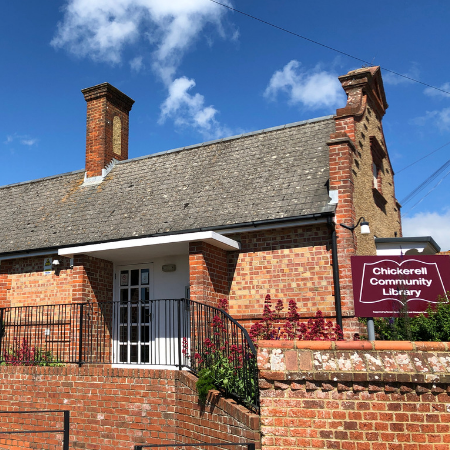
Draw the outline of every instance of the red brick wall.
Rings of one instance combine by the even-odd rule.
[[[302,449],[376,450],[445,450],[450,447],[450,343],[368,342],[290,342],[260,341],[258,360],[260,372],[262,450],[283,448]]]
[[[176,425],[178,442],[182,443],[195,442],[255,442],[260,449],[260,435],[259,431],[260,423],[259,416],[250,412],[242,406],[238,405],[232,400],[222,398],[218,391],[210,391],[206,407],[199,405],[195,385],[197,378],[188,372],[179,372],[178,382],[176,386],[176,406],[177,416]]]
[[[66,409],[71,410],[70,449],[100,449],[104,450],[133,449],[135,444],[162,444],[205,441],[241,442],[248,439],[259,440],[259,418],[230,401],[219,399],[205,408],[200,408],[194,389],[195,379],[187,373],[176,371],[136,369],[114,369],[106,366],[86,367],[81,368],[73,367],[0,367],[0,408],[12,410],[24,409]],[[14,419],[14,423],[9,423],[7,429],[20,429],[20,419]],[[13,446],[9,437],[10,444],[0,439],[0,448],[11,450]],[[47,447],[33,442],[29,448],[42,449]],[[32,442],[34,438],[20,436],[21,441]],[[43,424],[42,420],[36,417],[35,425]]]
[[[79,302],[94,301],[98,302],[109,301],[113,301],[113,285],[114,271],[112,262],[84,255],[79,255],[74,258],[74,264],[72,284],[73,286],[73,302]]]
[[[49,256],[60,261],[59,272],[53,271],[50,275],[45,275],[43,270],[45,256],[25,258],[3,261],[0,267],[0,307],[15,306],[30,306],[48,304],[57,304],[92,301],[112,301],[113,295],[113,266],[111,262],[83,255],[74,258],[74,267],[70,269],[70,258],[60,257],[55,254]]]
[[[314,315],[319,308],[327,315],[335,316],[330,244],[330,232],[326,224],[258,231],[229,236],[241,242],[241,250],[237,252],[229,252],[228,257],[230,288],[230,314],[242,322],[254,321],[262,316],[265,294],[270,294],[274,300],[283,299],[286,312],[289,298],[297,301],[299,311],[305,318]]]
[[[203,242],[191,242],[189,245],[189,262],[190,284],[190,298],[195,301],[209,304],[217,307],[219,298],[227,298],[229,289],[228,287],[227,268],[227,253],[223,250],[210,244]]]
[[[54,271],[48,275],[44,275],[44,260],[47,256],[24,258],[2,261],[0,268],[0,307],[13,306],[29,306],[41,304],[70,303],[72,298],[72,271],[69,267],[69,258],[59,258],[56,254],[48,256],[59,260],[61,269],[57,276]]]
[[[331,246],[330,230],[326,224],[319,224],[270,230],[263,230],[233,235],[229,236],[241,242],[241,251],[226,252],[209,244],[199,242],[191,243],[189,256],[191,299],[217,306],[217,300],[221,298],[229,298],[230,314],[248,328],[262,317],[265,295],[270,294],[275,303],[279,298],[284,302],[286,313],[289,300],[294,299],[297,303],[299,312],[303,318],[313,317],[319,308],[327,317],[335,318],[334,287],[331,262]],[[359,324],[353,316],[353,303],[348,301],[345,296],[343,303],[344,315],[348,316],[343,320],[347,339],[360,330]],[[347,272],[351,269],[344,264],[341,275],[347,277],[347,283],[352,283]],[[341,243],[342,253],[346,256]]]

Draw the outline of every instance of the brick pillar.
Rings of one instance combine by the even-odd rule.
[[[339,267],[340,286],[342,309],[343,316],[353,315],[353,296],[350,257],[356,254],[356,243],[353,233],[339,225],[341,223],[352,225],[355,223],[356,217],[354,205],[354,186],[352,169],[354,146],[351,140],[344,131],[340,131],[331,135],[331,140],[327,143],[329,147],[330,183],[330,190],[338,190],[339,201],[337,205],[335,218],[336,224],[337,247]]]
[[[113,159],[120,160],[124,160],[128,159],[129,113],[135,100],[133,100],[108,83],[104,83],[89,88],[83,89],[82,92],[87,103],[86,155],[86,173],[87,177],[101,176],[103,171]]]
[[[208,304],[212,306],[217,306],[220,298],[228,298],[229,294],[229,287],[227,273],[227,255],[226,251],[207,243],[201,242],[191,242],[189,245],[189,262],[190,284],[190,297],[192,300]]]
[[[353,70],[346,75],[338,77],[347,95],[347,105],[343,108],[337,109],[335,121],[336,132],[332,134],[328,143],[329,149],[330,190],[338,191],[338,201],[335,214],[342,305],[343,316],[349,316],[354,314],[350,256],[356,255],[357,245],[356,233],[342,227],[338,224],[355,225],[360,216],[364,216],[364,205],[360,205],[357,216],[355,205],[353,164],[357,156],[357,126],[363,118],[368,103],[372,106],[380,122],[388,106],[385,97],[379,66]],[[366,190],[371,191],[373,185],[369,185]]]
[[[72,303],[79,303],[87,301],[87,294],[85,291],[85,287],[87,284],[87,277],[84,269],[83,262],[84,255],[78,255],[74,257],[74,262],[72,276]]]
[[[112,301],[113,297],[113,264],[109,261],[83,255],[78,255],[74,257],[74,264],[72,276],[72,300],[74,303],[91,301],[93,302]]]
[[[7,292],[11,287],[11,280],[9,275],[12,265],[11,261],[3,261],[0,266],[0,307],[6,307],[11,306],[7,299]]]

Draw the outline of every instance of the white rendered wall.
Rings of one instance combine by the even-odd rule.
[[[189,285],[189,257],[187,254],[181,255],[153,258],[153,295],[155,299],[166,299],[185,298],[185,287]],[[167,264],[176,264],[176,271],[172,272],[162,272],[162,266]]]

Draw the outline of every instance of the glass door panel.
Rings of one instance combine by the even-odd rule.
[[[150,277],[151,271],[149,266],[145,267],[120,270],[119,283],[119,300],[116,306],[118,337],[118,343],[117,362],[122,363],[141,364],[150,362],[150,322],[151,318],[150,305]]]

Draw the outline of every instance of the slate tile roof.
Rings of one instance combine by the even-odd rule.
[[[218,226],[224,226],[261,220],[283,218],[331,211],[326,185],[329,175],[327,142],[331,133],[336,132],[332,115],[316,119],[220,140],[121,162],[114,167],[101,184],[92,186],[83,186],[84,170],[52,177],[6,186],[0,188],[0,254],[21,251],[60,247]]]

